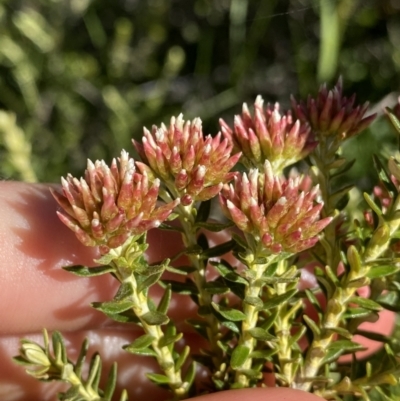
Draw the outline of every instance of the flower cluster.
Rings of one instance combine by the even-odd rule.
[[[152,228],[159,226],[171,213],[174,207],[179,203],[179,199],[159,207],[156,207],[160,183],[158,179],[150,183],[146,173],[141,174],[136,171],[134,160],[130,158],[127,152],[122,151],[119,160],[119,168],[115,158],[109,168],[103,160],[92,163],[89,159],[84,178],[78,179],[68,175],[66,179],[62,178],[62,191],[52,191],[53,196],[62,208],[58,213],[60,220],[75,233],[78,239],[86,246],[100,246],[100,250],[104,254],[108,252],[110,248],[115,248],[122,245],[129,237],[142,234]]]
[[[259,241],[272,253],[286,252],[295,253],[300,252],[313,246],[318,240],[317,235],[332,221],[331,216],[320,220],[320,212],[324,203],[316,203],[315,200],[318,194],[318,186],[314,187],[308,192],[300,191],[301,177],[285,180],[274,176],[270,163],[266,161],[264,165],[264,173],[260,174],[257,168],[250,171],[248,175],[244,174],[236,178],[234,185],[225,186],[220,196],[220,203],[225,214],[243,231],[252,234]]]
[[[308,122],[314,131],[326,136],[331,136],[338,135],[341,140],[354,136],[369,126],[376,116],[375,114],[365,117],[369,104],[368,102],[361,106],[355,106],[355,94],[348,98],[343,96],[342,91],[342,81],[340,78],[333,89],[328,91],[325,84],[321,86],[316,99],[309,96],[306,103],[302,101],[298,102],[292,96],[292,106],[297,117],[303,122]]]
[[[209,136],[203,137],[201,121],[198,117],[192,121],[184,121],[181,114],[177,118],[172,117],[168,128],[163,123],[160,128],[154,125],[151,132],[145,129],[141,144],[135,141],[134,144],[141,158],[148,166],[144,164],[137,164],[144,171],[148,171],[161,179],[173,193],[174,197],[181,197],[182,204],[188,205],[195,201],[204,201],[210,199],[219,193],[223,185],[233,179],[236,174],[230,171],[240,158],[240,154],[231,156],[232,147],[226,139],[221,140],[221,133],[214,137]],[[148,165],[152,169],[149,171]]]
[[[243,152],[242,160],[246,167],[262,168],[265,160],[269,160],[275,172],[280,172],[286,167],[302,159],[310,153],[316,147],[316,142],[312,140],[310,133],[310,126],[306,123],[302,123],[298,120],[294,122],[290,111],[285,115],[281,115],[279,111],[279,105],[277,102],[273,107],[269,105],[264,109],[262,96],[257,96],[254,106],[254,116],[251,115],[246,103],[243,104],[242,115],[235,116],[233,131],[224,120],[220,119],[221,130],[223,134],[233,145],[235,150],[239,150]]]

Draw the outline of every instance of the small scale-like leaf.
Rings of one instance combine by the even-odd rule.
[[[363,264],[360,256],[355,246],[354,245],[350,245],[347,251],[347,259],[350,265],[351,269],[351,270],[354,274],[359,275],[362,270],[363,266]]]
[[[360,297],[353,297],[349,299],[349,303],[354,303],[358,305],[363,308],[374,311],[380,311],[383,309],[381,305],[371,299]]]
[[[208,201],[203,201],[201,202],[196,214],[195,223],[197,223],[206,222],[208,219],[210,214],[211,208],[211,200],[206,200]]]
[[[232,282],[239,283],[246,285],[248,285],[248,283],[246,279],[239,275],[229,263],[224,260],[219,261],[221,262],[211,262],[211,263],[221,275],[222,276],[227,280]]]
[[[236,309],[231,308],[227,307],[221,306],[213,302],[212,301],[212,305],[215,310],[216,311],[226,319],[232,321],[241,321],[245,319],[246,315],[242,312]]]
[[[394,196],[398,196],[398,191],[396,187],[393,183],[390,177],[390,175],[387,171],[385,166],[382,163],[376,154],[373,154],[373,160],[375,168],[378,174],[380,180],[388,192],[394,194]]]
[[[252,352],[250,355],[251,358],[258,359],[268,360],[269,358],[278,352],[278,350],[277,348],[275,349],[257,350]]]
[[[305,289],[305,293],[307,297],[310,302],[314,307],[318,313],[322,313],[322,310],[319,302],[314,293],[309,289]]]
[[[231,223],[218,223],[202,222],[198,222],[194,224],[196,228],[202,228],[208,231],[213,232],[219,232],[232,227],[234,224],[230,222]]]
[[[185,295],[198,295],[198,290],[195,284],[190,280],[186,280],[185,282],[181,282],[173,280],[161,280],[163,281],[159,283],[161,283],[165,286],[170,285],[171,287],[172,292]]]
[[[286,302],[292,298],[297,292],[297,288],[292,290],[288,291],[287,292],[277,296],[275,296],[269,300],[265,302],[261,308],[261,309],[266,310],[277,307],[278,306]]]
[[[124,300],[117,301],[95,302],[92,303],[92,307],[107,314],[118,314],[132,308],[133,304],[131,300],[129,299],[122,299]]]
[[[63,269],[74,274],[78,276],[85,277],[93,277],[98,276],[109,273],[115,272],[115,268],[111,266],[107,265],[108,266],[89,267],[81,265],[75,265],[73,266],[69,266],[63,267]]]
[[[140,319],[142,320],[149,325],[163,325],[168,323],[169,322],[169,318],[165,315],[162,313],[155,311],[151,311],[141,316]]]
[[[117,377],[117,364],[113,363],[107,379],[107,382],[105,388],[105,392],[103,398],[104,401],[111,401],[113,396],[116,385]]]
[[[152,336],[148,334],[145,334],[139,337],[126,347],[126,349],[132,350],[134,349],[136,350],[146,348],[150,346],[153,342],[155,338]]]
[[[221,324],[229,329],[235,333],[239,334],[240,332],[240,330],[239,325],[232,321],[221,321]]]
[[[373,201],[371,197],[368,193],[364,193],[363,195],[365,200],[371,209],[379,216],[383,215],[382,214],[382,212],[378,205]]]
[[[157,353],[152,349],[150,348],[134,349],[136,348],[130,349],[128,345],[121,347],[126,351],[136,355],[143,356],[148,356],[157,357]]]
[[[158,226],[158,229],[169,231],[179,232],[180,233],[184,233],[184,230],[179,226],[174,226],[167,224],[163,223]]]
[[[163,273],[163,270],[158,273],[147,276],[144,280],[139,283],[137,289],[138,293],[144,292],[145,291],[159,281]]]
[[[207,259],[221,256],[229,252],[233,249],[235,245],[235,240],[231,240],[224,243],[215,246],[204,251],[200,255],[202,259]]]
[[[372,267],[367,273],[367,277],[371,279],[381,278],[384,277],[392,275],[400,271],[400,266],[396,265],[392,264],[394,265],[385,265]]]
[[[185,362],[190,353],[190,347],[187,345],[186,344],[179,356],[175,363],[175,372],[178,372],[181,368]]]
[[[169,335],[167,333],[160,339],[159,344],[159,346],[160,348],[165,347],[173,343],[178,341],[183,337],[183,333],[181,333]]]
[[[207,282],[204,287],[205,291],[211,294],[225,294],[230,292],[230,288],[223,284],[222,282],[218,281],[210,281],[212,282]]]
[[[231,368],[235,370],[241,368],[246,361],[250,353],[250,349],[247,346],[243,345],[238,345],[233,351],[231,356],[230,363]]]
[[[146,375],[153,383],[158,384],[168,384],[169,382],[169,378],[166,376],[161,374],[151,373],[146,373]]]
[[[191,363],[187,372],[185,376],[184,381],[186,383],[188,383],[188,388],[190,388],[195,378],[196,372],[196,363],[194,362],[192,363]]]
[[[396,130],[399,135],[400,133],[400,122],[396,115],[391,108],[387,107],[385,107],[385,111],[391,123]]]
[[[159,312],[163,314],[167,314],[168,309],[170,304],[172,292],[171,287],[170,285],[167,285],[167,288],[166,288],[162,297],[158,305],[157,310]]]
[[[331,327],[326,330],[329,332],[334,333],[339,335],[350,340],[351,340],[352,336],[352,334],[347,330],[343,328],[339,327]]]
[[[257,327],[250,330],[249,331],[249,332],[252,336],[254,338],[261,341],[271,341],[276,340],[276,338],[265,330],[259,327]]]
[[[319,337],[321,333],[320,329],[316,323],[310,318],[306,315],[303,315],[303,318],[307,325],[311,330],[313,332],[314,338],[314,339]]]
[[[194,319],[187,319],[186,322],[192,326],[202,337],[207,338],[207,330],[208,324],[206,321]]]
[[[347,199],[348,195],[350,191],[354,186],[355,185],[347,185],[334,193],[330,196],[329,201],[332,206],[338,208],[338,210],[342,210],[338,207],[341,206],[343,207],[343,199]],[[342,205],[339,205],[339,203],[342,203]]]
[[[263,307],[263,301],[258,297],[245,296],[244,302],[250,305],[254,306],[259,309]]]
[[[356,351],[365,350],[366,348],[358,343],[354,342],[350,340],[336,340],[329,345],[329,349],[342,349],[344,353],[354,352]]]

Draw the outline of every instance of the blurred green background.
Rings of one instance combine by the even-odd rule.
[[[124,148],[132,153],[131,137],[141,137],[142,127],[169,121],[170,116],[183,112],[187,120],[199,115],[203,120],[206,133],[217,133],[220,115],[230,122],[243,101],[252,103],[258,93],[271,102],[280,101],[284,110],[290,106],[289,94],[306,97],[309,92],[315,94],[320,82],[334,83],[339,75],[343,75],[346,94],[357,92],[359,102],[370,101],[374,110],[381,110],[385,98],[393,106],[400,86],[400,2],[396,0],[192,0],[1,0],[0,5],[0,108],[6,112],[0,112],[0,179],[55,181],[68,172],[80,176],[86,165],[86,158],[110,160]],[[363,147],[373,148],[390,134],[387,124],[378,121],[373,127],[366,145],[358,140],[353,141],[347,151],[353,153]],[[358,173],[372,164],[365,157],[366,164],[355,168]]]

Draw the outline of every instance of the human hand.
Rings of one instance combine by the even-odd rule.
[[[73,233],[60,223],[55,213],[57,207],[46,185],[32,185],[2,181],[0,195],[1,235],[0,278],[2,285],[0,292],[0,353],[2,360],[0,367],[0,399],[6,401],[54,400],[56,392],[65,390],[65,385],[58,383],[41,383],[28,376],[21,367],[15,365],[11,358],[18,354],[19,339],[25,336],[41,343],[41,331],[45,326],[49,331],[58,330],[62,332],[67,344],[69,357],[74,360],[85,337],[89,337],[90,347],[89,357],[95,352],[101,353],[105,375],[114,361],[118,361],[118,389],[127,388],[131,399],[161,400],[169,398],[167,393],[150,383],[144,373],[157,369],[151,358],[130,355],[121,349],[122,345],[132,342],[140,333],[138,328],[115,324],[90,307],[91,302],[112,299],[118,284],[109,275],[87,279],[76,277],[60,268],[64,266],[74,264],[92,265],[94,259],[98,256],[92,248],[86,248],[77,241]],[[155,261],[171,255],[181,247],[179,238],[165,232],[153,230],[149,233],[152,252],[148,257]],[[272,399],[306,401],[319,398],[307,393],[291,395],[291,389],[252,389],[238,391],[241,399],[264,400]],[[187,301],[177,297],[171,305],[173,320],[183,323],[184,319],[194,313]],[[232,391],[198,398],[199,401],[221,401],[228,399],[234,401],[237,393]],[[199,347],[199,339],[193,334],[187,333],[185,339],[194,348]]]

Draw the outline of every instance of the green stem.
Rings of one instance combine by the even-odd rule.
[[[295,369],[293,369],[292,354],[292,349],[290,345],[292,323],[291,318],[302,305],[302,301],[300,299],[295,305],[288,309],[288,303],[284,302],[278,305],[278,311],[276,319],[274,322],[275,332],[278,340],[277,347],[278,351],[277,355],[279,360],[280,368],[280,375],[283,379],[285,386],[291,386],[291,384],[294,380]],[[288,290],[288,283],[277,283],[275,286],[275,294],[278,296],[285,294]],[[278,268],[276,272],[277,276],[280,276],[287,271],[287,260],[283,260],[278,263]]]
[[[249,350],[249,355],[253,352],[256,346],[257,340],[251,335],[250,331],[256,327],[259,313],[257,307],[246,302],[243,302],[243,312],[246,316],[242,323],[241,335],[238,342],[238,346],[246,346]],[[271,255],[265,264],[249,263],[248,267],[254,274],[250,279],[250,275],[248,278],[249,285],[245,288],[245,298],[249,297],[258,298],[260,295],[264,286],[262,283],[261,278],[268,267],[275,259],[275,255]],[[239,371],[236,371],[235,378],[234,387],[240,387],[242,388],[249,387],[250,382],[248,377]],[[248,357],[245,362],[241,367],[241,370],[248,370],[252,368],[252,358]],[[259,255],[255,254],[253,260],[257,260]]]
[[[150,312],[147,296],[142,292],[138,292],[137,287],[137,283],[133,274],[125,278],[124,282],[129,284],[133,291],[132,299],[133,301],[133,309],[135,314],[139,319],[146,334],[151,335],[154,339],[152,343],[152,347],[156,354],[156,358],[159,365],[169,380],[168,383],[175,396],[174,400],[186,399],[189,388],[188,383],[183,382],[180,368],[175,372],[175,361],[171,349],[167,346],[159,347],[159,343],[164,335],[163,331],[159,325],[150,325],[141,317]]]
[[[211,307],[212,299],[212,295],[206,291],[206,283],[207,283],[205,275],[207,267],[199,254],[190,254],[189,258],[192,264],[196,269],[193,273],[193,279],[199,293],[198,298],[199,306]],[[213,356],[212,360],[215,368],[219,372],[224,361],[224,357],[222,349],[218,346],[218,342],[221,337],[220,325],[216,317],[211,312],[203,317],[205,318],[207,325],[206,330],[208,339]],[[184,245],[187,248],[197,245],[197,238],[195,224],[195,219],[192,205],[188,206],[180,205],[177,210],[184,233],[182,237]]]

